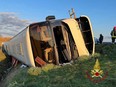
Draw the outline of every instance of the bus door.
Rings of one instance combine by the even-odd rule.
[[[88,17],[86,16],[81,16],[80,18],[76,19],[80,26],[81,31],[85,42],[87,48],[90,54],[94,54],[95,45],[94,40],[92,28],[91,23]]]

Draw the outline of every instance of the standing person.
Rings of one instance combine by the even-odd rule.
[[[101,45],[103,41],[103,37],[104,38],[102,34],[100,34],[99,41],[99,42]]]
[[[116,38],[116,25],[111,32],[112,43],[114,43]]]

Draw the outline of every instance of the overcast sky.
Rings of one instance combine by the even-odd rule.
[[[0,34],[2,34],[9,35],[7,34],[14,35],[19,31],[23,29],[23,27],[27,26],[30,23],[40,21],[44,21],[46,16],[50,15],[54,15],[59,19],[65,18],[69,18],[69,15],[68,10],[71,10],[69,9],[74,8],[75,12],[78,18],[81,15],[87,15],[90,19],[91,20],[94,34],[95,37],[99,38],[99,34],[103,34],[105,38],[110,37],[110,33],[112,29],[116,24],[116,9],[115,11],[116,5],[116,0],[0,0]],[[14,32],[16,33],[12,33],[12,31]]]
[[[5,36],[13,36],[20,32],[22,30],[29,24],[29,21],[20,19],[13,13],[9,13],[3,12],[5,13],[0,12],[0,35]]]

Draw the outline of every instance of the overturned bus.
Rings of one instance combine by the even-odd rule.
[[[35,23],[31,24],[21,32],[14,37],[9,41],[4,43],[3,46],[6,53],[11,56],[15,58],[25,64],[29,66],[42,66],[46,64],[47,63],[61,64],[66,63],[81,56],[88,56],[94,54],[95,46],[93,33],[90,20],[89,19],[87,16],[81,16],[78,18],[72,18],[56,20],[55,17],[52,16],[51,18],[50,16],[46,18],[46,21],[42,22]]]

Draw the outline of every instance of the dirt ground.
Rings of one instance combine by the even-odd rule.
[[[0,37],[0,47],[2,44],[2,42],[5,42],[11,39],[11,37]]]

